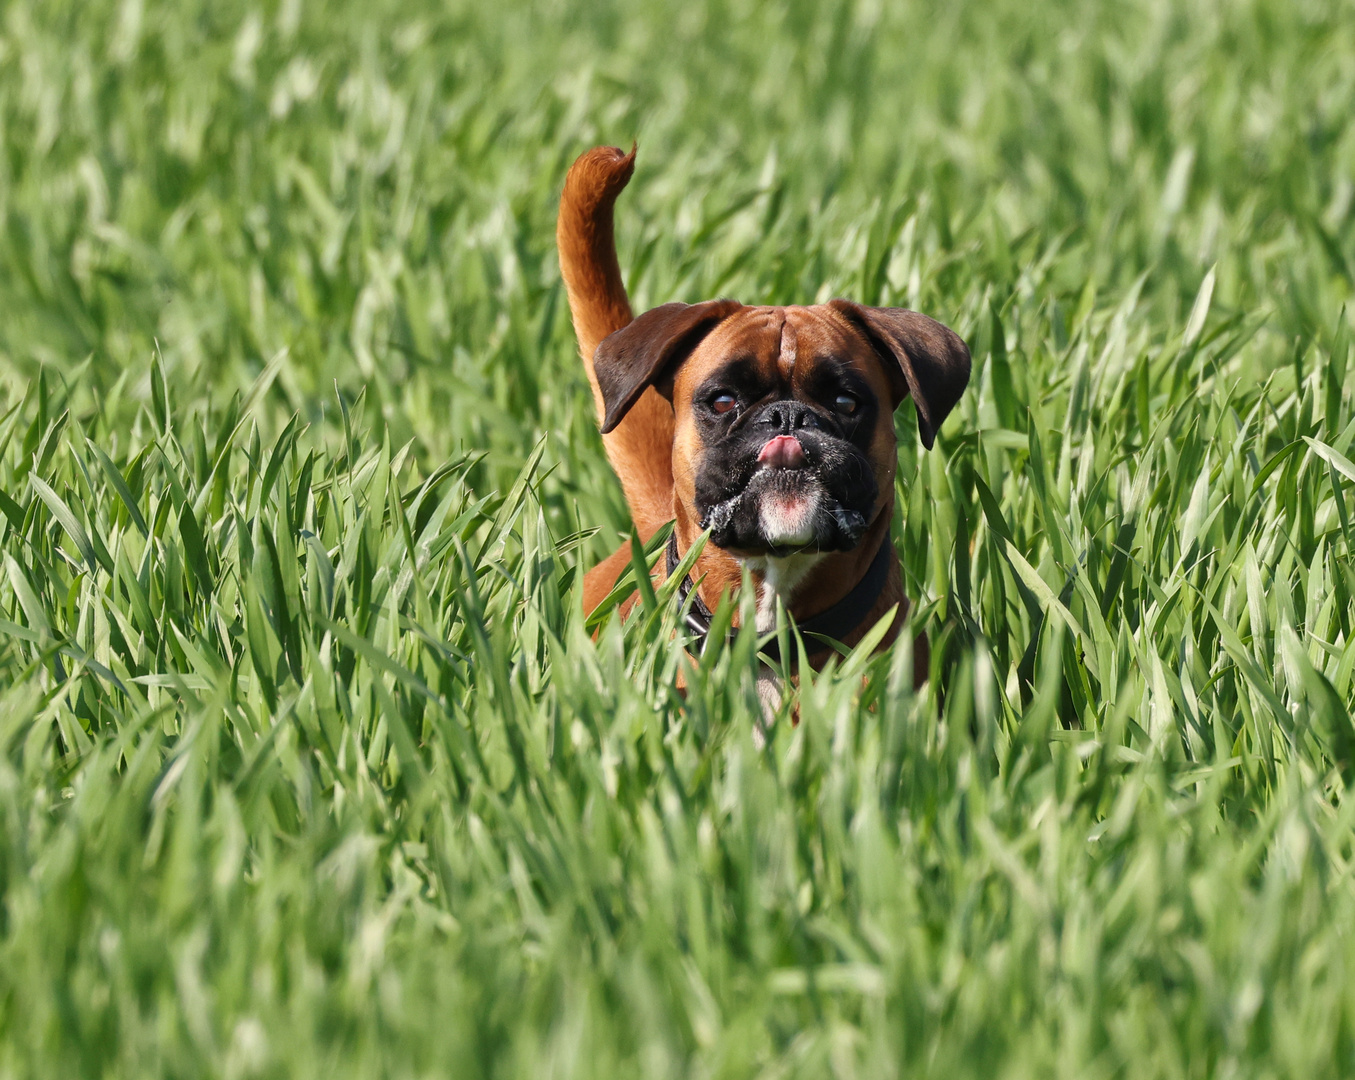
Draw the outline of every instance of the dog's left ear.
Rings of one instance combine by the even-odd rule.
[[[605,410],[600,433],[607,434],[616,428],[647,387],[663,381],[721,321],[743,306],[734,300],[712,300],[692,305],[671,303],[649,310],[603,340],[598,346],[593,358],[594,372]]]
[[[828,306],[836,310],[864,335],[880,356],[890,381],[893,407],[897,406],[910,393],[917,409],[919,433],[925,448],[932,448],[937,430],[958,401],[968,383],[971,367],[970,353],[964,341],[946,326],[928,317],[906,309],[865,307],[849,300],[831,300]]]

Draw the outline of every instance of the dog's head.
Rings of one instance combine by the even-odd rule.
[[[718,546],[744,556],[851,549],[891,499],[897,453],[891,412],[908,396],[915,402],[921,439],[929,449],[941,423],[957,402],[970,376],[969,350],[955,333],[928,317],[901,309],[866,307],[842,300],[808,307],[746,307],[734,301],[718,300],[691,305],[669,304],[648,311],[600,343],[593,362],[606,409],[602,431],[611,432],[650,385],[672,402],[675,417],[673,469],[677,497]]]

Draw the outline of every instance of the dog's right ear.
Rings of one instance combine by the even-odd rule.
[[[712,329],[743,305],[734,300],[713,300],[691,305],[671,303],[649,310],[603,340],[593,356],[594,371],[605,409],[601,432],[606,435],[616,428],[647,387],[655,384],[673,372]]]

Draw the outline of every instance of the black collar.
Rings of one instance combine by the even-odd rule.
[[[827,651],[831,647],[828,642],[811,638],[829,639],[841,642],[856,629],[874,606],[886,584],[889,571],[890,535],[887,530],[873,560],[863,577],[841,600],[821,613],[796,624],[804,637],[807,654],[811,656]],[[693,592],[690,576],[684,576],[678,587],[677,598],[687,629],[696,637],[698,649],[704,649],[711,625],[713,615],[698,593]],[[666,556],[667,573],[670,577],[681,562],[675,528],[668,541]],[[773,660],[779,660],[779,645],[774,637],[758,650]]]

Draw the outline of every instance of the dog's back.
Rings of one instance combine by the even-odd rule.
[[[579,347],[593,391],[599,421],[604,413],[602,396],[592,359],[600,342],[632,321],[632,314],[616,255],[613,219],[614,202],[633,174],[635,151],[627,154],[618,148],[598,147],[579,156],[566,177],[557,224],[558,253]],[[650,387],[615,429],[603,437],[606,453],[622,483],[638,534],[646,540],[664,523],[673,517],[672,499],[673,487],[672,465],[673,419],[671,406]]]

